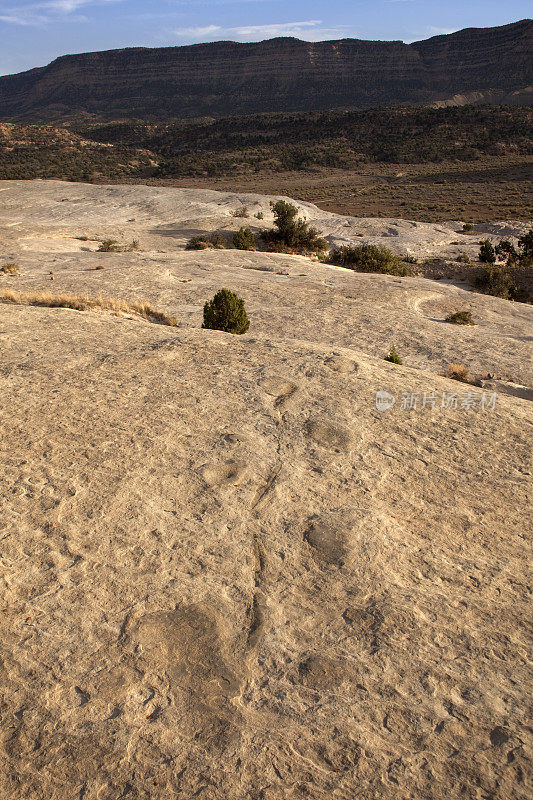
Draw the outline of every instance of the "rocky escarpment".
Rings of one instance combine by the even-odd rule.
[[[138,48],[64,56],[45,67],[0,79],[0,120],[50,120],[89,114],[103,119],[123,116],[154,117],[245,114],[266,111],[298,111],[350,106],[366,107],[404,103],[430,103],[469,92],[516,92],[533,83],[530,59],[532,22],[528,20],[497,28],[469,29],[416,43],[363,41],[351,39],[312,43],[290,38],[279,38],[252,44],[225,42],[154,49]]]

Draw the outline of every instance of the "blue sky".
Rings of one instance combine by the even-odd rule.
[[[312,41],[349,37],[367,39],[400,39],[407,42],[468,27],[484,27],[509,23],[530,16],[531,6],[529,0],[445,0],[293,0],[156,0],[146,0],[0,0],[0,74],[8,74],[43,65],[62,54],[135,46],[154,47],[220,40],[257,41],[278,36],[293,36]]]

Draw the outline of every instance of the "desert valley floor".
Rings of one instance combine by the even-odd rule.
[[[232,212],[246,205],[257,228],[272,223],[268,197],[188,189],[88,185],[53,181],[4,181],[0,185],[0,260],[19,263],[20,276],[0,275],[0,296],[7,290],[143,299],[178,319],[178,327],[161,326],[132,315],[0,304],[1,365],[0,510],[0,796],[8,800],[361,800],[524,800],[531,794],[530,615],[528,492],[530,485],[533,307],[471,292],[450,282],[355,273],[298,256],[231,250],[185,251],[186,239],[202,231],[240,227]],[[476,237],[464,237],[461,221],[437,224],[337,216],[300,202],[302,213],[334,243],[378,242],[418,258],[476,254],[480,237],[520,236],[529,226],[511,221],[477,226]],[[224,286],[244,297],[251,324],[244,337],[201,329],[203,304]],[[441,376],[447,364],[460,362],[482,380],[474,387]],[[139,241],[137,252],[97,253],[99,240]],[[476,326],[456,326],[443,321],[450,311],[471,309]],[[394,396],[395,406],[380,412],[375,401],[378,390]],[[404,360],[401,367],[383,360],[393,343]],[[442,398],[456,393],[458,408],[442,407]]]

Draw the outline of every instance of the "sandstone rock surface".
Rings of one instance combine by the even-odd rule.
[[[440,377],[446,362],[462,361],[474,372],[501,375],[516,387],[530,387],[531,308],[423,279],[354,274],[300,257],[233,251],[184,252],[182,243],[196,231],[236,225],[230,213],[242,203],[269,212],[268,198],[142,187],[98,187],[50,182],[0,184],[0,252],[21,265],[20,277],[0,276],[0,287],[144,298],[179,318],[178,329],[99,312],[0,305],[1,350],[0,537],[2,600],[0,611],[0,796],[9,800],[187,800],[386,799],[487,798],[521,800],[531,792],[528,686],[531,679],[528,556],[531,405],[524,394],[499,394],[494,409],[484,403],[496,384],[477,388]],[[333,240],[345,237],[345,222],[364,233],[407,247],[447,250],[458,228],[387,220],[346,220],[305,206],[306,214]],[[245,298],[252,326],[244,337],[200,330],[202,306],[223,285]],[[72,238],[139,239],[141,252],[97,254],[95,242]],[[451,326],[443,321],[450,310],[471,308],[476,327]],[[394,407],[379,412],[374,399],[381,389],[395,397]],[[383,361],[393,342],[405,361],[401,367]],[[442,394],[459,394],[458,408],[442,408]],[[418,396],[417,408],[402,408],[403,393]]]

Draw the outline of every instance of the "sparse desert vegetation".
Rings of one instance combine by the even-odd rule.
[[[111,253],[128,252],[134,252],[140,250],[140,245],[139,241],[135,239],[128,245],[120,245],[117,240],[111,239],[105,239],[100,242],[100,246],[98,247],[97,252]],[[87,237],[78,237],[83,241],[87,241]]]
[[[249,216],[248,208],[244,205],[237,209],[236,209],[232,212],[232,216],[238,218],[248,218]]]
[[[108,239],[103,240],[98,248],[98,252],[112,253],[121,252],[121,247],[116,240]]]
[[[517,299],[517,288],[510,270],[505,266],[500,266],[492,265],[478,272],[474,280],[474,284],[477,290],[483,293],[504,299],[511,300]]]
[[[208,171],[211,178],[223,175],[235,177],[249,173],[306,171],[321,168],[349,170],[368,163],[412,164],[456,162],[468,166],[490,156],[512,154],[528,155],[532,153],[528,130],[531,124],[531,111],[527,108],[466,106],[436,109],[426,108],[352,109],[302,113],[275,113],[203,120],[132,123],[124,122],[73,126],[77,132],[92,141],[148,150],[163,154],[157,175],[162,178],[194,176]]]
[[[533,302],[533,229],[518,239],[518,249],[508,239],[502,239],[494,246],[488,239],[481,242],[479,257],[480,262],[488,265],[474,276],[474,284],[477,290],[500,298],[528,302]],[[503,260],[504,264],[497,264],[498,259]]]
[[[162,185],[180,185],[296,196],[331,211],[359,216],[399,217],[435,221],[464,218],[467,234],[472,224],[493,219],[527,218],[531,216],[531,109],[523,107],[468,106],[435,109],[427,108],[358,109],[292,114],[267,114],[204,120],[174,120],[159,122],[70,123],[69,129],[42,125],[3,124],[0,128],[0,179],[60,178],[101,183],[130,181]]]

